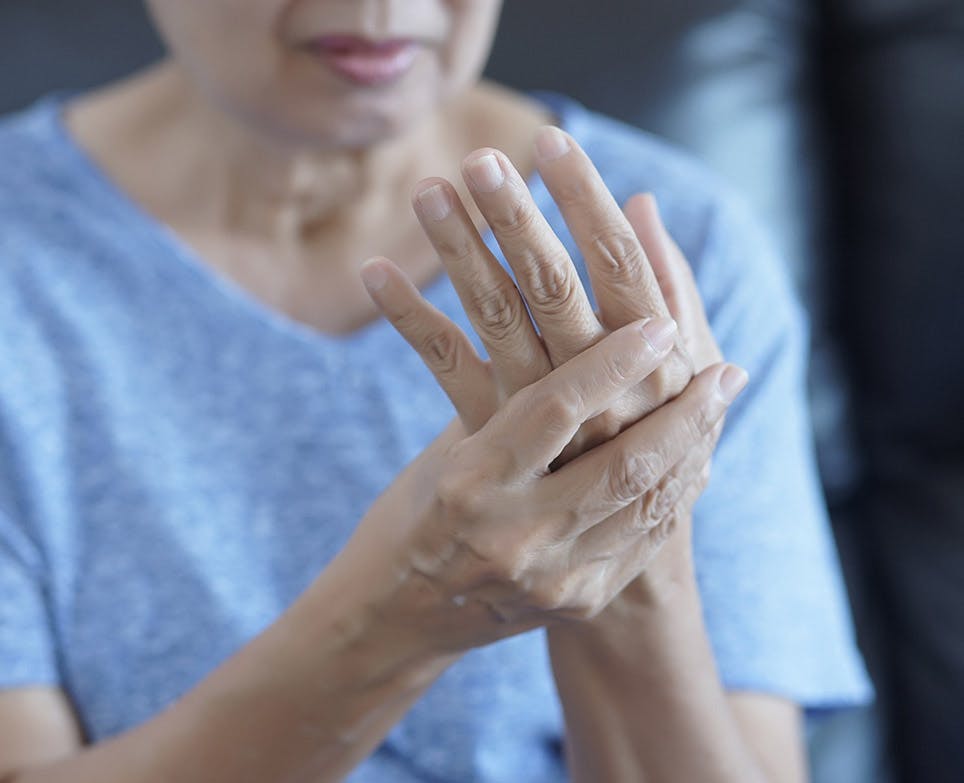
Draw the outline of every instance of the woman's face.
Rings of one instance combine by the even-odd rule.
[[[475,82],[487,57],[502,0],[146,0],[168,48],[204,97],[240,120],[287,143],[329,148],[363,147],[399,133]]]

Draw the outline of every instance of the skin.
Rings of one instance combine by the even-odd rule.
[[[157,0],[151,9],[175,56],[160,67],[72,104],[66,117],[72,133],[115,182],[215,269],[273,309],[326,333],[348,332],[384,313],[424,357],[461,416],[404,471],[366,514],[346,548],[278,620],[163,714],[106,742],[87,747],[66,695],[54,688],[21,689],[0,694],[0,778],[3,782],[339,780],[365,758],[439,674],[467,650],[534,627],[546,626],[554,672],[567,717],[567,746],[574,780],[803,780],[797,708],[765,694],[725,694],[706,640],[689,552],[689,509],[706,481],[706,468],[728,402],[744,380],[739,371],[721,364],[688,269],[645,197],[619,210],[578,148],[553,159],[532,138],[549,117],[523,99],[475,82],[499,11],[496,1],[315,2]],[[301,47],[305,36],[345,31],[376,38],[411,34],[426,41],[415,68],[389,90],[350,88],[315,63]],[[588,262],[601,313],[592,314],[557,241],[533,209],[521,181],[538,165]],[[446,266],[493,358],[490,365],[474,359],[452,327],[422,303],[416,289]],[[492,225],[519,280],[519,290],[500,278],[479,245],[477,227]],[[486,148],[499,148],[496,161],[509,186],[487,191],[474,170]],[[370,262],[360,283],[359,259],[386,252],[395,260]],[[400,219],[414,187],[417,221]],[[439,190],[448,197],[452,212],[437,220]],[[520,309],[523,297],[531,307],[542,338]],[[680,330],[666,337],[672,314]]]

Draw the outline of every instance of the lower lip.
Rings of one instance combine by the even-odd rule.
[[[312,51],[337,75],[355,85],[373,87],[389,85],[401,79],[411,68],[418,54],[418,46],[412,42],[400,42],[375,46],[331,47],[320,44],[312,47]]]

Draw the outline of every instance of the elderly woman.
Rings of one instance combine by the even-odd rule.
[[[650,137],[597,116],[558,96],[523,97],[477,81],[500,10],[497,0],[153,0],[151,8],[172,55],[156,68],[91,95],[49,98],[0,124],[0,665],[0,779],[17,783],[308,781],[802,781],[801,709],[838,707],[867,697],[813,474],[802,392],[803,337],[797,309],[750,220],[702,171]],[[708,488],[708,464],[728,409]]]

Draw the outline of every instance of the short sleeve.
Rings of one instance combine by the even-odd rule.
[[[23,531],[14,524],[9,517],[0,512],[0,689],[28,686],[58,684],[59,680],[54,644],[40,558],[36,548]]]
[[[770,246],[740,203],[723,202],[711,215],[695,270],[710,322],[727,360],[747,368],[751,381],[730,412],[714,461],[710,484],[694,511],[694,552],[707,626],[724,683],[731,689],[762,691],[789,698],[811,709],[825,709],[865,703],[873,694],[855,642],[848,602],[818,480],[805,389],[807,338],[804,318]]]

